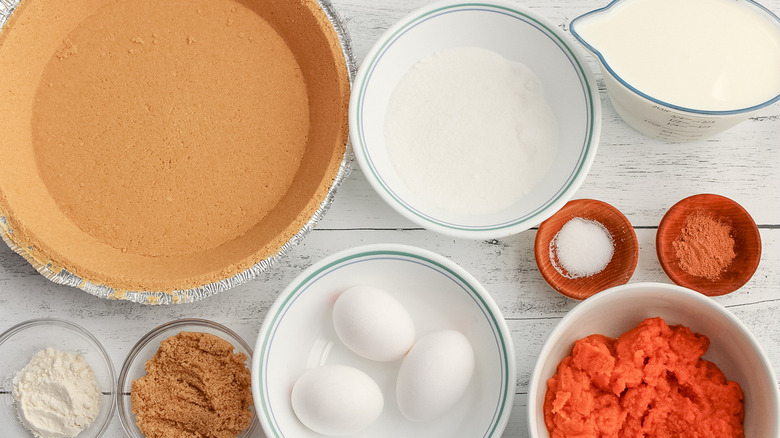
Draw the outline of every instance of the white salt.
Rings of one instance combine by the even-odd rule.
[[[509,61],[497,53],[482,48],[461,47],[445,50],[422,60],[405,74],[391,95],[385,121],[385,137],[388,154],[400,178],[414,194],[441,209],[458,214],[493,213],[509,207],[528,194],[548,172],[557,152],[558,136],[556,119],[544,97],[540,81],[526,65]]]
[[[568,278],[579,278],[592,276],[602,271],[610,262],[614,253],[614,243],[611,235],[604,225],[597,221],[575,217],[566,223],[551,241],[549,246],[550,256],[553,265],[560,274]]]

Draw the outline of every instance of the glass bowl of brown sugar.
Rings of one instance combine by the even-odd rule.
[[[251,375],[248,367],[251,363],[252,349],[236,332],[218,323],[201,319],[181,319],[161,325],[142,337],[130,351],[120,371],[117,386],[119,418],[128,437],[137,438],[164,433],[168,436],[178,436],[187,431],[191,433],[220,431],[221,436],[252,437],[259,431],[251,397]]]
[[[761,240],[758,228],[749,213],[738,203],[726,197],[714,194],[698,194],[681,200],[669,209],[661,221],[656,236],[656,250],[659,261],[665,273],[674,283],[697,291],[709,296],[717,296],[730,293],[740,288],[751,279],[758,266],[761,254]]]

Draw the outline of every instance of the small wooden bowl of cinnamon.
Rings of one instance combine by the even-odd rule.
[[[670,208],[661,221],[656,236],[656,250],[659,261],[665,273],[674,283],[697,291],[709,296],[717,296],[730,293],[742,287],[754,274],[759,264],[761,253],[761,241],[758,228],[749,213],[741,205],[730,199],[716,194],[699,194],[683,199]]]

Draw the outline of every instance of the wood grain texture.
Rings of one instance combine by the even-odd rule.
[[[140,306],[124,302],[100,300],[81,291],[49,282],[6,246],[0,244],[0,332],[24,320],[41,317],[56,317],[73,321],[92,331],[108,350],[117,372],[130,348],[147,332],[163,323],[180,318],[206,318],[228,325],[253,346],[263,318],[276,297],[299,273],[323,257],[354,246],[373,243],[400,243],[418,246],[442,254],[472,273],[494,297],[512,332],[517,359],[517,386],[513,409],[504,438],[528,437],[525,410],[529,380],[537,355],[557,322],[579,302],[556,293],[543,279],[535,263],[533,252],[535,229],[504,239],[488,241],[457,240],[417,228],[385,204],[373,191],[357,167],[340,189],[335,202],[319,226],[285,257],[256,280],[195,304],[161,307]],[[671,283],[657,260],[655,242],[656,227],[666,211],[679,200],[696,193],[717,193],[738,201],[753,217],[759,227],[763,248],[759,265],[753,277],[739,291],[712,299],[728,308],[752,331],[777,373],[780,369],[780,248],[780,138],[780,103],[767,107],[761,114],[709,140],[682,145],[662,143],[642,136],[619,120],[607,98],[598,72],[604,115],[601,141],[594,165],[576,197],[599,199],[617,207],[634,225],[639,245],[638,265],[630,283],[644,281]],[[431,2],[422,0],[332,0],[336,10],[345,19],[359,62],[382,32],[407,13]],[[542,2],[515,2],[541,13],[566,30],[571,18],[606,4],[607,0],[551,0]],[[106,437],[111,438],[125,437],[115,416]],[[762,5],[780,14],[780,0],[762,1]],[[591,68],[597,69],[591,56]]]
[[[316,230],[271,270],[256,280],[201,302],[186,305],[158,307],[141,306],[125,302],[101,300],[74,289],[51,284],[6,247],[0,248],[0,323],[3,330],[19,322],[35,317],[60,317],[76,322],[94,333],[106,347],[117,370],[134,344],[146,333],[162,323],[180,318],[194,317],[214,320],[228,326],[253,345],[264,316],[278,294],[303,270],[327,255],[358,245],[389,242],[414,245],[440,253],[462,266],[475,276],[494,297],[510,328],[517,357],[516,403],[524,403],[533,366],[547,336],[558,321],[579,302],[563,296],[547,285],[536,267],[533,255],[535,232],[531,231],[500,241],[472,241],[454,240],[423,230]],[[780,364],[780,330],[776,318],[780,309],[777,286],[780,282],[780,229],[761,231],[765,249],[758,271],[740,291],[714,299],[728,308],[751,330],[766,352],[776,370]],[[655,255],[655,229],[637,229],[640,251],[638,267],[630,282],[654,281],[671,283],[662,270]],[[516,406],[504,437],[526,437],[525,412]],[[122,437],[116,418],[107,437]]]

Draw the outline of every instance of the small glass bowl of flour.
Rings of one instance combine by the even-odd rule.
[[[559,212],[540,224],[536,234],[534,246],[534,256],[540,272],[547,283],[558,292],[570,298],[583,300],[605,289],[627,283],[636,269],[639,252],[638,240],[631,222],[615,207],[602,201],[591,199],[579,199],[568,202]]]
[[[116,406],[115,388],[115,375],[113,365],[101,343],[87,330],[71,322],[57,319],[34,319],[15,325],[0,335],[0,421],[0,435],[16,437],[65,437],[92,438],[101,436],[107,428]],[[36,384],[46,380],[46,385]]]

